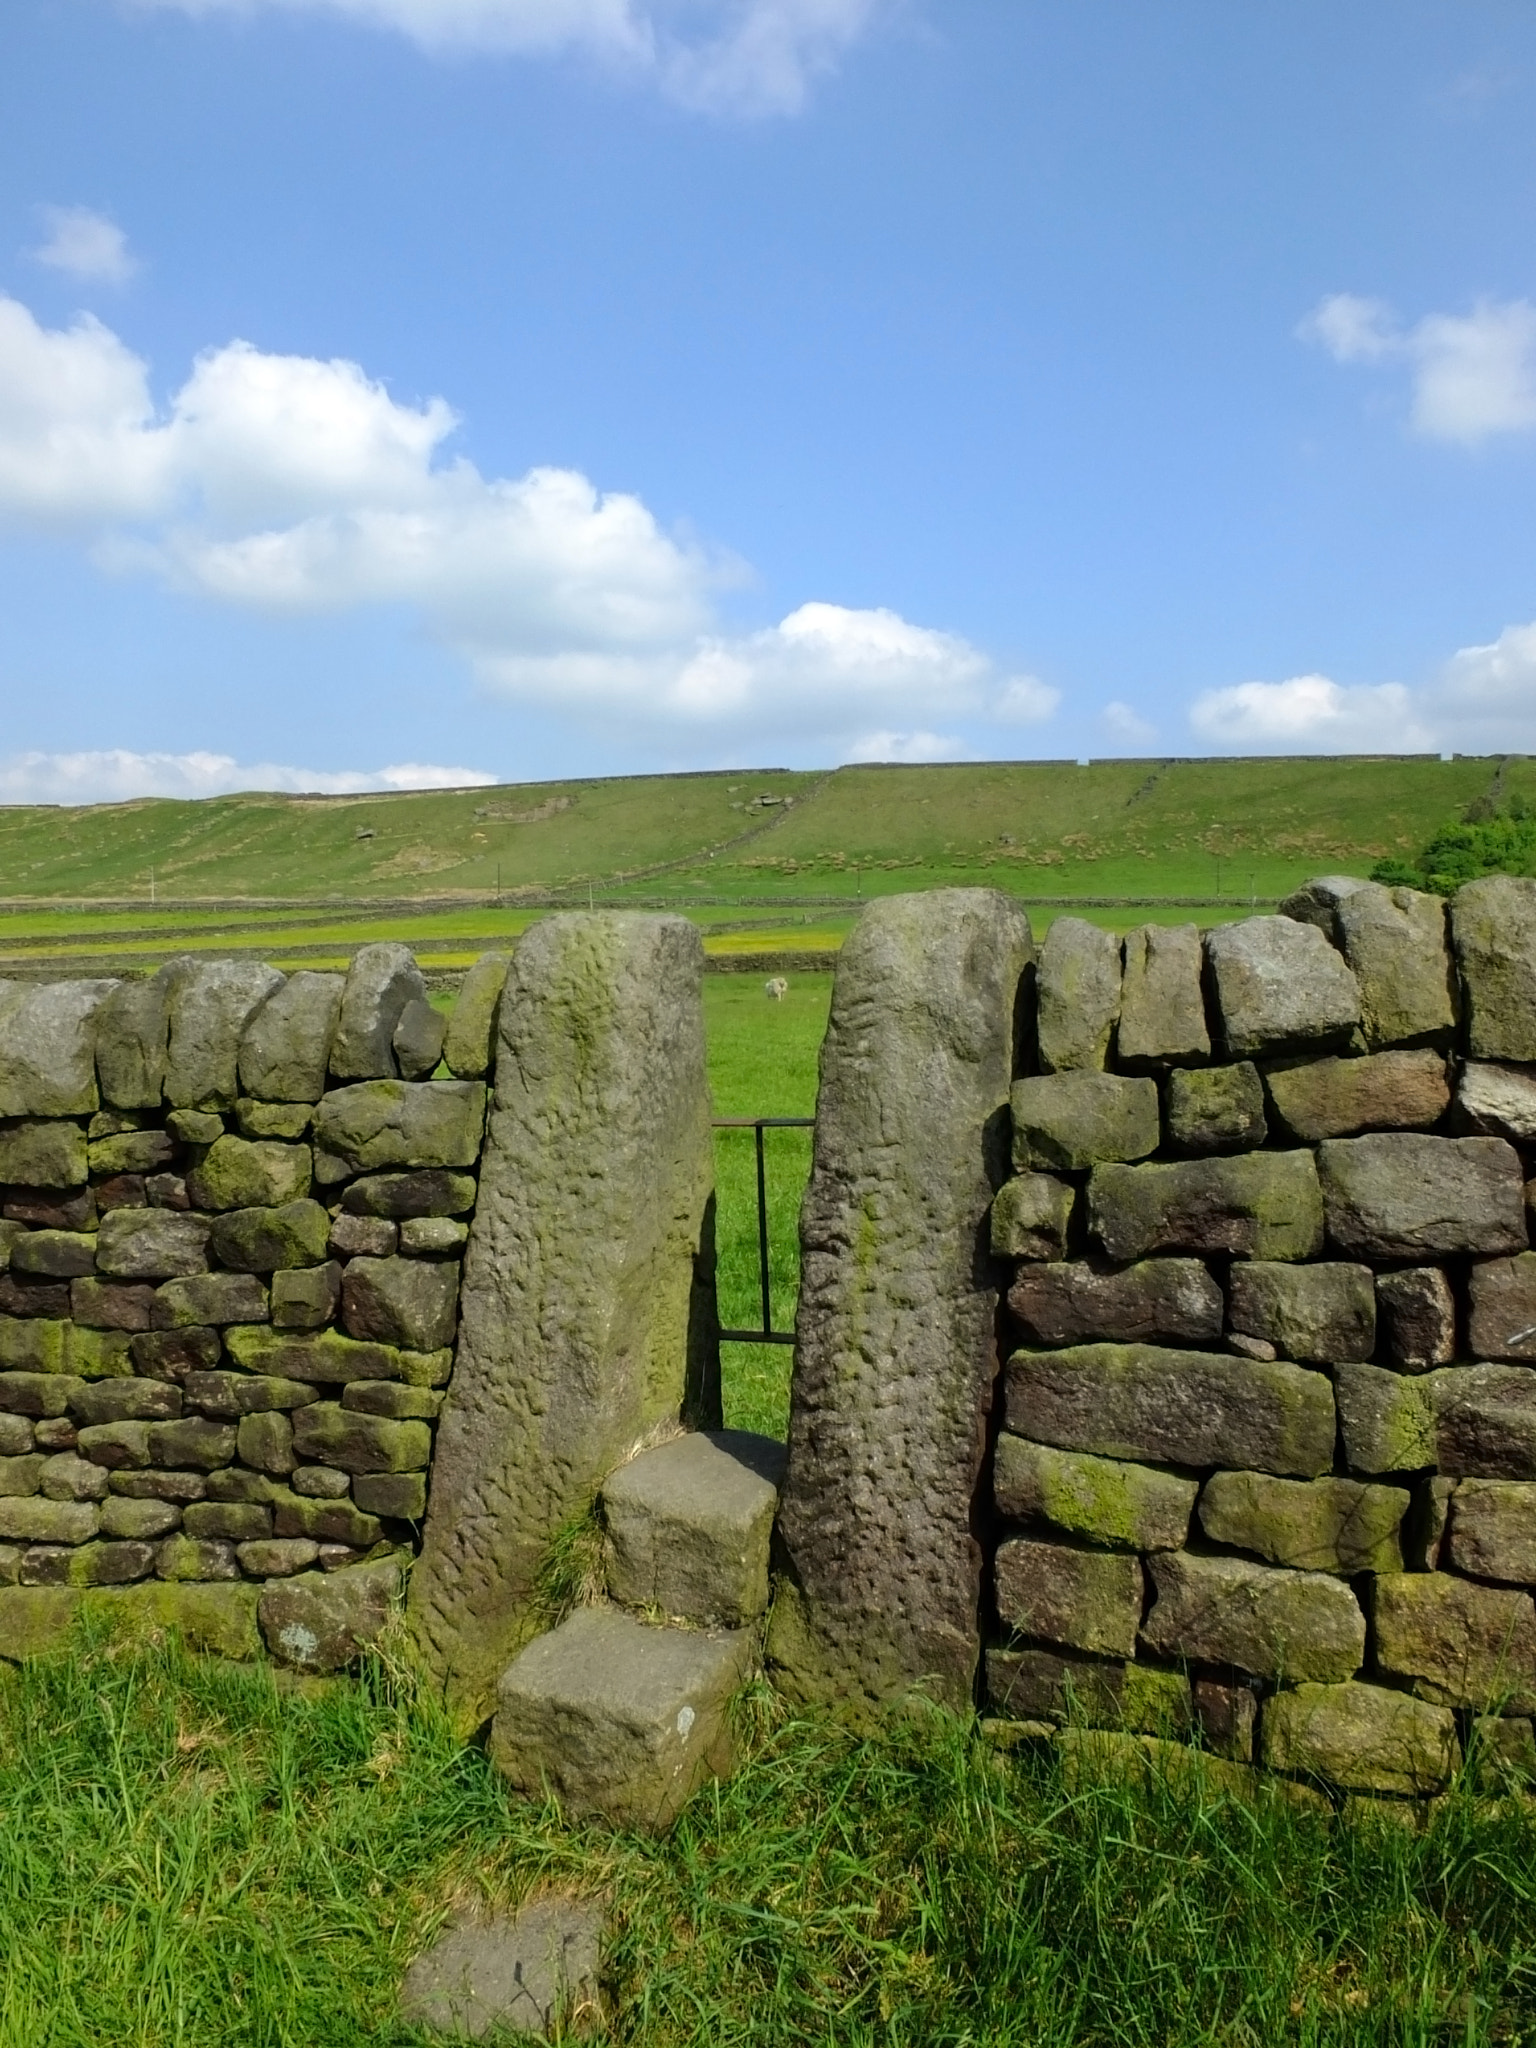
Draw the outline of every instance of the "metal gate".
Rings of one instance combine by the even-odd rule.
[[[813,1117],[737,1117],[713,1119],[715,1129],[753,1129],[755,1136],[758,1245],[762,1324],[760,1329],[722,1329],[719,1334],[722,1341],[783,1344],[794,1344],[793,1332],[774,1332],[772,1324],[764,1130],[784,1128],[814,1128]]]

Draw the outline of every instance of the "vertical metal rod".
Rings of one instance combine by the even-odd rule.
[[[763,1122],[759,1120],[755,1124],[758,1224],[761,1293],[764,1334],[771,1332],[771,1295],[770,1282]]]

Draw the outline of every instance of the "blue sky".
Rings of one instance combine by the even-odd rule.
[[[1283,751],[1536,749],[1536,17],[1524,0],[1298,0],[1274,10],[1203,0],[249,0],[5,0],[0,53],[0,801],[510,779],[771,762]]]

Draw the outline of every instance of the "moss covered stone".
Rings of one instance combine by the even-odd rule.
[[[309,1194],[313,1171],[312,1155],[308,1146],[264,1140],[251,1141],[228,1133],[217,1140],[187,1176],[187,1194],[196,1208],[209,1211],[230,1211],[278,1207],[301,1200]]]
[[[446,1383],[454,1360],[450,1349],[426,1353],[403,1350],[385,1344],[357,1341],[332,1330],[314,1332],[278,1331],[264,1325],[234,1326],[225,1332],[226,1347],[236,1363],[246,1369],[304,1381],[339,1384],[358,1379],[398,1380],[414,1386],[435,1387]]]
[[[209,1240],[214,1256],[223,1266],[242,1273],[269,1273],[281,1269],[312,1267],[324,1262],[331,1220],[322,1205],[310,1199],[299,1199],[273,1207],[238,1208],[216,1217]]]
[[[1192,1157],[1251,1150],[1263,1144],[1267,1136],[1263,1087],[1257,1067],[1248,1060],[1230,1064],[1172,1072],[1165,1083],[1166,1128],[1169,1150]]]
[[[1343,1791],[1425,1796],[1442,1791],[1461,1759],[1453,1714],[1392,1690],[1359,1683],[1305,1683],[1272,1697],[1264,1707],[1261,1725],[1261,1756],[1268,1769],[1319,1779]]]
[[[57,1189],[76,1187],[86,1182],[88,1168],[88,1149],[84,1130],[79,1123],[57,1119],[26,1119],[0,1125],[0,1182],[15,1186]]]
[[[410,1082],[378,1079],[331,1091],[322,1098],[314,1119],[315,1149],[340,1165],[341,1175],[371,1173],[384,1169],[460,1169],[474,1165],[479,1156],[486,1101],[486,1088],[478,1081]]]
[[[1404,1562],[1398,1531],[1412,1499],[1407,1490],[1330,1476],[1304,1482],[1250,1471],[1216,1473],[1206,1484],[1198,1507],[1201,1526],[1210,1540],[1256,1554],[1272,1564],[1342,1574],[1401,1571]]]
[[[1011,1520],[1041,1521],[1066,1534],[1114,1547],[1135,1550],[1176,1549],[1184,1543],[1198,1486],[1195,1481],[1134,1464],[1049,1448],[1006,1432],[999,1437],[994,1454],[994,1500],[999,1514]]]
[[[1253,1259],[1296,1260],[1315,1257],[1323,1243],[1323,1202],[1312,1152],[1298,1149],[1164,1164],[1108,1164],[1095,1167],[1089,1185],[1089,1225],[1110,1258],[1130,1261],[1154,1252],[1234,1253]]]
[[[1176,1552],[1152,1556],[1147,1565],[1157,1596],[1142,1628],[1142,1644],[1156,1655],[1228,1667],[1265,1679],[1337,1681],[1352,1676],[1364,1659],[1366,1621],[1347,1583],[1322,1573],[1272,1568],[1235,1558]]]

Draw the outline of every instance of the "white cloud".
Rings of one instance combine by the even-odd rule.
[[[1401,360],[1410,367],[1413,383],[1409,424],[1422,437],[1474,446],[1497,434],[1526,431],[1536,425],[1536,306],[1523,299],[1505,302],[1481,298],[1467,315],[1430,314],[1410,328],[1402,328],[1384,302],[1340,293],[1323,300],[1297,329],[1302,338],[1320,343],[1341,363]]]
[[[639,497],[601,490],[580,472],[541,466],[515,479],[485,478],[467,459],[444,454],[458,419],[442,398],[404,405],[353,362],[267,354],[240,340],[204,354],[163,408],[154,405],[147,366],[90,316],[64,331],[45,330],[20,303],[0,296],[0,524],[74,532],[107,570],[156,578],[223,604],[279,615],[330,612],[374,604],[414,606],[437,640],[465,658],[487,692],[635,733],[795,740],[835,752],[899,732],[904,746],[957,745],[934,737],[964,718],[1037,723],[1055,711],[1060,694],[1034,676],[1000,676],[987,656],[960,636],[917,625],[889,609],[810,602],[755,633],[722,630],[716,596],[738,571],[729,561],[666,533]]]
[[[1190,708],[1190,723],[1203,738],[1219,746],[1251,746],[1261,751],[1332,752],[1406,752],[1430,750],[1436,743],[1432,729],[1421,719],[1410,690],[1398,683],[1344,687],[1322,674],[1310,674],[1275,683],[1253,681],[1204,693]]]
[[[1148,745],[1158,737],[1158,728],[1140,715],[1132,706],[1121,700],[1114,700],[1104,706],[1099,715],[1099,723],[1113,743],[1126,747],[1139,747]]]
[[[970,750],[960,738],[924,731],[880,731],[864,735],[843,751],[841,758],[850,762],[916,764],[952,761],[971,758]]]
[[[24,752],[0,758],[0,804],[82,804],[120,802],[143,797],[199,798],[253,790],[319,794],[352,794],[373,791],[436,789],[492,785],[499,778],[479,769],[411,763],[376,770],[328,772],[271,763],[240,765],[233,756],[206,751],[178,753],[106,749],[68,753]]]
[[[124,284],[139,267],[129,251],[125,234],[111,219],[86,207],[43,206],[39,211],[49,232],[46,240],[30,252],[35,261],[85,281]]]
[[[137,0],[141,7],[172,8],[193,16],[255,14],[259,9],[336,14],[362,25],[399,33],[432,52],[543,56],[575,51],[654,84],[678,103],[709,113],[752,116],[792,113],[802,105],[812,81],[830,70],[891,0]]]

